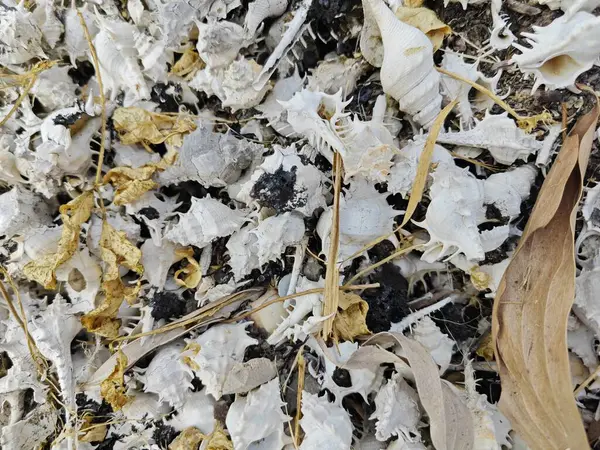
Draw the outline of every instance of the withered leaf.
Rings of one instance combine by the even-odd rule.
[[[142,276],[144,268],[140,262],[142,254],[140,249],[127,240],[125,233],[116,230],[107,221],[103,221],[100,243],[101,257],[105,264],[102,286],[105,296],[103,302],[94,310],[80,317],[82,324],[87,330],[106,337],[117,337],[120,324],[120,320],[115,318],[124,298],[131,304],[136,300],[141,285],[140,278],[136,285],[126,286],[119,276],[119,266],[123,266]]]
[[[28,278],[39,283],[47,289],[56,289],[56,281],[55,272],[57,268],[71,258],[78,248],[81,225],[89,219],[94,205],[92,191],[86,191],[66,204],[60,206],[59,210],[63,224],[61,235],[56,253],[48,255],[40,259],[26,264],[23,270],[24,275]]]
[[[200,57],[196,50],[192,47],[186,49],[180,58],[173,66],[170,73],[182,77],[186,77],[186,79],[190,79],[198,70],[202,70],[205,66],[204,61]]]
[[[159,144],[164,142],[171,145],[178,147],[182,145],[184,135],[196,130],[196,125],[191,117],[179,114],[175,115],[163,114],[151,112],[137,107],[122,107],[115,110],[112,117],[115,129],[119,135],[120,140],[124,145],[137,144]]]
[[[212,434],[209,435],[206,450],[233,450],[233,445],[231,441],[225,432],[222,426],[219,421],[215,421],[215,428]]]
[[[198,428],[190,427],[183,430],[168,447],[169,450],[186,450],[197,449],[199,445],[207,436],[202,433]]]
[[[394,10],[396,17],[403,22],[417,28],[427,35],[433,45],[435,51],[441,47],[444,37],[452,33],[452,29],[446,24],[439,19],[434,11],[425,7],[408,7],[400,6]]]
[[[509,418],[514,429],[532,449],[584,449],[589,448],[584,428],[572,392],[567,343],[567,321],[575,293],[575,280],[574,237],[577,206],[582,193],[582,181],[590,152],[599,112],[597,104],[592,111],[579,119],[567,138],[542,187],[522,237],[497,291],[492,318],[492,328],[496,357],[501,379],[502,392],[499,404],[500,410]]]
[[[100,385],[100,392],[103,399],[108,403],[109,403],[114,411],[120,410],[131,399],[126,393],[126,389],[124,383],[124,373],[127,366],[127,358],[120,350],[117,355],[117,363],[113,371]]]
[[[369,308],[368,303],[356,294],[349,292],[340,292],[339,302],[338,306],[340,310],[335,317],[333,325],[335,339],[343,341],[349,341],[353,342],[355,337],[371,334],[366,324],[366,318]]]
[[[196,288],[202,279],[202,273],[200,265],[194,258],[194,250],[190,247],[176,249],[175,253],[177,257],[187,259],[187,265],[176,271],[174,275],[175,282],[179,285],[191,289]]]

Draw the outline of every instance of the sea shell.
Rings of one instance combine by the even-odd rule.
[[[452,357],[455,344],[454,340],[449,337],[444,333],[442,333],[440,329],[433,321],[430,317],[424,317],[413,326],[411,334],[413,339],[423,345],[431,355],[434,360],[440,367],[440,374],[443,374],[447,369],[450,363]]]
[[[302,395],[302,416],[300,424],[305,434],[304,438],[300,446],[300,450],[311,450],[321,448],[331,450],[346,450],[351,448],[353,427],[348,414],[342,406],[330,403],[327,399],[327,394],[321,397],[303,390]]]
[[[68,75],[69,67],[56,65],[41,73],[38,77],[31,91],[32,93],[36,94],[36,99],[47,109],[53,111],[57,109],[69,107],[77,101],[76,91],[78,88]]]
[[[337,262],[345,260],[370,242],[393,231],[394,217],[400,213],[392,208],[386,201],[386,195],[378,193],[372,185],[364,180],[358,179],[353,181],[348,192],[340,200],[340,216],[339,237],[340,243]],[[330,232],[332,217],[332,209],[328,208],[321,216],[317,225],[317,232],[322,241],[322,253],[327,254],[330,243]],[[344,265],[351,264],[347,260]]]
[[[9,425],[2,428],[2,433],[0,437],[0,445],[3,449],[10,450],[18,450],[39,448],[54,431],[58,418],[58,414],[49,401],[46,403],[36,406],[24,419]]]
[[[398,101],[400,110],[412,116],[414,120],[426,128],[430,127],[440,111],[442,98],[439,92],[440,74],[434,69],[433,58],[433,46],[425,34],[419,30],[398,20],[393,13],[382,0],[363,0],[363,7],[366,15],[372,15],[377,24],[383,40],[384,54],[380,75],[381,82],[384,92]]]
[[[179,246],[166,239],[161,240],[160,245],[156,245],[152,239],[148,239],[141,245],[142,257],[141,262],[145,269],[142,278],[148,281],[150,285],[156,287],[160,291],[164,288],[170,267],[182,258],[175,255],[175,251]]]
[[[216,21],[212,20],[206,24],[197,22],[199,31],[198,40],[196,47],[200,57],[210,69],[224,68],[237,59],[240,49],[252,43],[246,40],[244,30],[241,26],[235,23],[227,21]]]
[[[200,199],[196,198],[192,198],[192,205],[188,212],[183,214],[179,213],[179,222],[165,233],[165,238],[181,245],[193,245],[201,248],[216,238],[230,235],[241,227],[246,221],[245,214],[241,211],[232,209],[217,200],[210,197]]]
[[[158,175],[158,180],[161,185],[175,184],[186,181],[196,181],[204,186],[224,187],[237,181],[242,171],[248,168],[256,155],[262,154],[264,148],[260,145],[245,139],[239,139],[230,132],[224,134],[213,132],[211,124],[201,121],[196,130],[184,137],[183,144],[179,150],[179,155],[174,164]]]
[[[438,135],[437,143],[482,148],[488,150],[499,164],[511,165],[518,159],[526,160],[529,155],[538,151],[542,148],[542,141],[537,141],[534,135],[527,134],[522,129],[518,128],[515,122],[505,113],[494,115],[487,113],[485,118],[476,123],[475,127],[469,130],[464,130],[456,132],[443,132]]]
[[[580,11],[571,16],[565,15],[559,17],[547,26],[543,27],[533,26],[534,33],[522,33],[531,47],[526,47],[519,44],[512,45],[522,52],[518,55],[514,55],[512,59],[525,74],[533,74],[535,80],[532,92],[543,84],[550,89],[555,89],[573,86],[579,75],[592,68],[600,55],[600,18],[590,13]],[[579,44],[584,37],[586,42],[585,47]]]
[[[260,24],[267,18],[281,16],[287,8],[288,4],[288,0],[256,0],[248,4],[248,11],[244,20],[244,29],[249,38],[250,37],[254,36]]]
[[[82,312],[86,313],[94,309],[96,306],[95,302],[96,296],[100,289],[102,272],[98,260],[90,254],[87,248],[79,250],[67,261],[60,266],[56,271],[56,277],[58,281],[63,281],[70,300],[74,312]]]
[[[287,247],[300,243],[304,237],[305,229],[304,221],[299,214],[287,212],[280,215],[270,217],[262,221],[256,227],[249,225],[234,233],[229,240],[226,245],[230,258],[229,264],[235,279],[239,280],[249,273],[254,269],[259,269],[266,263],[280,258]]]
[[[77,59],[85,56],[89,48],[76,8],[66,8],[64,15],[64,30],[63,45],[66,52],[69,56],[72,65],[75,66]],[[86,3],[79,9],[83,16],[91,36],[95,36],[99,29],[96,24],[94,14],[88,8],[88,4]]]
[[[596,338],[595,333],[573,316],[569,316],[568,324],[567,341],[569,350],[577,355],[592,373],[598,365],[598,355],[594,349],[594,342]]]
[[[52,0],[43,0],[38,2],[37,1],[37,6],[33,13],[33,18],[37,23],[41,31],[45,41],[46,41],[51,49],[55,48],[56,44],[60,41],[60,38],[64,31],[64,27],[62,23],[58,18],[55,12],[56,8]]]
[[[538,4],[547,6],[553,10],[560,9],[564,11],[566,16],[570,16],[574,14],[578,11],[584,11],[591,12],[599,6],[600,6],[600,0],[537,0]]]
[[[419,398],[415,390],[404,380],[400,374],[394,373],[390,379],[383,385],[375,397],[375,404],[376,408],[375,412],[371,415],[370,420],[376,420],[376,438],[381,441],[385,441],[393,436],[403,435],[409,440],[420,440],[420,434],[417,428],[420,423],[421,412],[419,406]]]
[[[184,363],[182,352],[185,346],[179,342],[160,348],[141,377],[144,384],[144,392],[148,392],[158,394],[160,401],[167,402],[176,408],[180,408],[185,403],[188,390],[192,388],[192,383],[193,373],[191,368]]]
[[[492,204],[496,206],[504,217],[516,218],[520,213],[522,200],[523,201],[529,197],[530,190],[536,177],[537,173],[536,169],[530,165],[524,165],[510,171],[492,174],[483,183],[485,195],[485,204]]]
[[[36,56],[47,58],[42,49],[42,32],[36,24],[33,15],[21,4],[15,4],[14,8],[3,5],[0,8],[0,65],[20,64],[25,63]]]
[[[178,414],[172,417],[167,423],[179,431],[181,431],[192,426],[197,428],[203,433],[208,435],[214,430],[214,412],[215,400],[206,393],[206,388],[200,391],[196,392],[189,392],[186,397],[185,403],[178,409]]]
[[[176,198],[158,195],[154,192],[149,191],[133,202],[126,205],[126,212],[134,216],[146,224],[150,233],[150,236],[155,246],[161,246],[163,238],[163,230],[170,219],[177,214],[175,211],[181,204]]]
[[[4,193],[0,195],[0,210],[2,213],[0,216],[0,235],[5,235],[8,239],[18,234],[23,235],[35,228],[50,222],[49,209],[48,205],[41,200],[38,196],[20,187],[16,186],[8,192]]]
[[[368,68],[368,64],[362,59],[349,58],[342,55],[327,55],[312,71],[308,79],[308,83],[307,88],[312,91],[321,91],[331,95],[341,90],[344,96],[350,95],[355,89],[358,81],[366,72]]]
[[[450,165],[439,165],[433,176],[434,182],[430,189],[431,200],[424,221],[416,224],[427,229],[431,240],[426,244],[422,259],[431,262],[456,254],[464,253],[468,259],[479,260],[484,258],[484,250],[480,233],[477,227],[484,216],[483,206],[484,196],[483,187],[477,179],[465,169],[461,169]]]
[[[273,154],[267,157],[264,161],[253,173],[250,180],[242,185],[236,199],[249,204],[255,199],[261,204],[263,199],[266,207],[273,207],[278,213],[296,211],[305,216],[311,216],[317,208],[326,206],[323,182],[325,181],[321,171],[311,164],[305,164],[297,154],[296,147],[293,143],[290,147],[282,147],[278,145],[273,146]],[[278,197],[274,201],[270,201],[274,196]]]
[[[206,393],[212,395],[216,400],[221,399],[223,386],[230,370],[238,362],[242,362],[247,347],[258,343],[258,341],[248,336],[246,329],[251,323],[247,322],[236,324],[220,324],[212,327],[194,339],[187,339],[187,349],[182,356],[187,357],[196,374],[206,387]]]
[[[594,270],[583,270],[576,279],[576,288],[575,301],[573,305],[573,311],[578,318],[594,332],[596,336],[600,336],[600,308],[596,300],[600,292],[600,271],[596,269]]]
[[[236,399],[230,407],[225,422],[235,450],[245,450],[249,448],[260,450],[265,450],[281,448],[290,440],[284,433],[284,424],[290,419],[280,408],[286,404],[281,399],[278,379],[274,379],[252,391],[245,397],[237,395]]]
[[[490,4],[492,19],[492,28],[489,45],[492,49],[499,50],[504,50],[510,47],[516,39],[516,38],[510,29],[510,23],[507,23],[508,17],[500,12],[502,7],[502,0],[492,0]]]
[[[296,92],[300,90],[305,80],[299,76],[296,69],[290,77],[277,80],[272,90],[261,104],[254,107],[263,114],[258,118],[267,119],[271,127],[278,133],[284,136],[291,136],[294,132],[293,128],[288,123],[284,116],[285,109],[281,102],[289,100]]]

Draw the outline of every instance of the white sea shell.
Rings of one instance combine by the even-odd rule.
[[[61,108],[65,108],[74,104],[77,99],[76,90],[78,86],[74,84],[68,74],[69,67],[56,65],[41,73],[38,77],[31,91],[36,95],[36,99],[49,110],[55,110]]]
[[[96,306],[95,302],[96,296],[100,289],[102,272],[98,260],[90,254],[87,248],[79,250],[67,261],[60,266],[56,271],[57,280],[64,282],[64,285],[71,301],[73,311],[86,313],[94,309]]]
[[[32,15],[22,4],[15,4],[14,8],[3,5],[0,9],[0,64],[4,65],[25,63],[37,56],[42,57],[46,57],[42,49],[42,32],[36,24]]]
[[[568,326],[567,339],[569,350],[577,355],[592,373],[598,365],[598,355],[594,349],[594,342],[596,337],[593,331],[583,324],[574,316],[570,316],[569,319]]]
[[[200,199],[196,198],[192,198],[192,205],[187,213],[179,213],[179,222],[165,233],[165,238],[181,245],[193,245],[201,248],[217,238],[230,235],[241,227],[246,221],[245,214],[239,210],[233,210],[217,200],[210,197]]]
[[[305,435],[299,450],[312,450],[316,449],[339,450],[346,450],[351,448],[353,427],[347,412],[341,405],[332,404],[327,401],[327,396],[320,397],[316,394],[312,394],[306,391],[302,391],[302,416],[300,423]]]
[[[64,29],[63,46],[70,59],[72,65],[76,65],[76,60],[84,56],[89,49],[79,17],[75,8],[66,8],[64,15]],[[86,3],[79,9],[83,16],[91,36],[95,36],[99,29],[95,22],[95,16],[87,9],[88,4]]]
[[[226,419],[226,425],[231,437],[235,450],[245,450],[249,448],[259,450],[281,449],[289,439],[284,433],[283,426],[290,418],[280,409],[285,403],[281,399],[278,379],[274,379],[243,397],[237,394],[236,399],[229,409]]]
[[[518,127],[514,121],[508,117],[507,113],[493,115],[486,113],[485,118],[478,122],[473,129],[454,132],[441,132],[438,137],[437,142],[443,144],[447,144],[481,148],[488,150],[499,164],[511,165],[518,159],[526,160],[529,155],[540,150],[543,144],[535,139],[534,135],[528,134]]]
[[[425,317],[416,323],[412,330],[412,338],[424,346],[429,352],[434,360],[440,367],[440,373],[443,374],[447,369],[450,363],[452,357],[455,344],[454,340],[450,338],[445,334],[441,332],[440,328],[436,325],[430,317]]]
[[[18,450],[39,448],[50,435],[54,432],[58,416],[56,409],[48,402],[36,407],[22,420],[10,425],[3,427],[0,439],[0,445],[3,449],[10,450]]]
[[[301,216],[295,213],[286,212],[280,215],[270,217],[261,222],[256,227],[249,225],[233,234],[226,245],[230,258],[229,264],[235,279],[239,280],[249,273],[254,269],[258,269],[268,262],[279,259],[288,246],[297,245],[304,238],[305,228],[304,222]]]
[[[412,190],[412,186],[417,174],[418,165],[425,143],[425,136],[420,136],[416,135],[413,140],[399,150],[394,158],[394,164],[390,170],[388,186],[388,191],[392,193],[399,193],[404,197]],[[440,163],[453,165],[454,161],[451,154],[445,148],[435,143],[431,161],[433,163],[440,164]]]
[[[260,24],[266,19],[270,17],[277,17],[283,14],[287,8],[288,4],[288,0],[256,0],[248,4],[248,11],[244,20],[244,29],[248,36],[249,37],[254,36]]]
[[[253,107],[259,104],[271,86],[265,85],[260,90],[254,89],[252,81],[263,68],[253,60],[240,57],[225,68],[212,69],[208,67],[198,72],[188,85],[194,89],[206,92],[207,95],[215,95],[222,101],[222,105],[230,107],[234,111],[241,109]]]
[[[504,50],[510,47],[516,39],[516,38],[510,29],[510,23],[507,24],[508,16],[501,14],[502,0],[492,0],[490,4],[492,19],[492,28],[489,45],[490,45],[492,49],[499,50]]]
[[[57,374],[58,383],[61,391],[61,399],[65,405],[67,430],[71,430],[74,425],[73,421],[77,416],[77,407],[75,399],[75,386],[71,353],[71,342],[82,328],[79,318],[75,316],[74,311],[61,295],[57,294],[52,303],[39,317],[32,317],[30,331],[33,338],[39,350],[48,360],[52,362]]]
[[[184,137],[183,144],[179,150],[179,156],[174,164],[158,175],[159,184],[173,184],[189,180],[196,181],[205,186],[224,187],[237,181],[242,171],[248,167],[255,156],[262,154],[264,148],[260,145],[245,139],[239,139],[229,132],[225,134],[212,132],[212,124],[200,122],[196,130]]]
[[[126,104],[135,100],[146,99],[150,97],[150,92],[139,65],[137,51],[134,46],[134,36],[137,31],[135,26],[126,22],[103,18],[99,21],[100,29],[93,40],[100,63],[100,69],[105,92],[112,99],[116,98],[120,91],[124,90],[126,94]]]
[[[192,383],[193,373],[191,368],[184,363],[182,352],[185,346],[180,343],[175,343],[160,348],[152,360],[141,378],[144,384],[144,392],[148,392],[158,394],[160,401],[167,402],[178,410],[185,403],[188,390],[192,388]]]
[[[427,229],[431,239],[426,245],[422,258],[426,261],[431,262],[455,254],[464,253],[468,259],[480,260],[484,258],[484,250],[481,235],[476,226],[484,220],[484,213],[483,206],[484,196],[483,185],[466,169],[461,169],[451,165],[439,165],[433,176],[434,182],[430,189],[431,200],[424,221],[416,224]]]
[[[341,90],[335,94],[331,95],[320,92],[314,92],[304,89],[296,94],[288,101],[280,101],[280,104],[287,110],[287,120],[294,131],[306,137],[311,145],[319,150],[329,161],[333,161],[333,150],[342,153],[344,149],[344,145],[337,133],[338,122],[350,114],[343,111],[349,101],[343,101]]]
[[[578,318],[594,332],[596,336],[600,336],[600,306],[597,301],[598,296],[600,292],[600,271],[596,270],[583,270],[576,279],[576,288],[575,301],[573,305],[573,311]]]
[[[242,185],[236,199],[249,205],[254,200],[252,196],[253,190],[258,182],[265,177],[279,175],[284,178],[290,177],[294,182],[290,197],[280,211],[297,211],[305,216],[311,216],[317,208],[326,206],[323,183],[324,179],[322,172],[313,165],[305,164],[298,155],[295,144],[288,147],[282,147],[278,145],[273,146],[273,154],[266,157],[263,163],[253,172],[250,180]],[[272,189],[270,183],[268,189]]]
[[[363,0],[363,7],[366,15],[371,15],[377,23],[383,43],[384,53],[380,75],[381,82],[384,92],[398,101],[400,110],[412,116],[414,120],[426,128],[431,127],[441,108],[442,99],[439,90],[440,74],[434,69],[433,58],[433,47],[428,37],[421,31],[399,20],[382,0]]]
[[[537,173],[536,169],[531,165],[524,165],[510,171],[496,173],[489,176],[483,183],[485,195],[485,204],[494,204],[499,210],[503,216],[512,218],[517,217],[520,213],[521,203],[529,197],[530,190],[536,177]]]
[[[517,44],[512,45],[522,52],[518,55],[514,55],[512,59],[525,74],[532,74],[535,78],[533,91],[543,84],[550,89],[562,88],[572,86],[580,74],[592,68],[600,55],[600,18],[590,13],[581,11],[570,16],[566,15],[559,17],[546,27],[533,27],[534,33],[521,33],[527,38],[530,48]],[[586,46],[578,45],[585,36]]]
[[[182,356],[188,356],[196,366],[193,370],[206,387],[206,393],[212,395],[216,400],[221,399],[223,386],[230,369],[238,362],[242,362],[246,348],[259,342],[248,336],[246,330],[250,322],[234,324],[220,324],[212,327],[194,339],[187,339],[188,346],[192,343],[200,345],[200,351],[192,349],[184,352]]]
[[[375,404],[376,408],[375,412],[371,415],[370,420],[376,419],[376,436],[378,440],[385,441],[391,437],[401,435],[410,440],[420,440],[420,434],[417,428],[420,422],[421,413],[419,406],[418,394],[398,373],[394,373],[390,379],[381,387],[375,398]]]
[[[145,269],[143,275],[143,279],[147,280],[151,286],[157,287],[159,291],[163,289],[165,285],[170,267],[181,258],[175,255],[175,251],[179,246],[166,239],[162,239],[160,245],[156,245],[152,239],[148,239],[141,245],[142,257],[141,262]]]
[[[54,49],[64,31],[64,27],[62,23],[58,18],[55,11],[55,6],[53,0],[43,0],[38,2],[37,1],[37,6],[33,13],[33,17],[41,31],[44,39],[51,49]]]
[[[235,23],[223,20],[221,21],[210,21],[206,24],[196,22],[199,30],[198,41],[196,47],[200,57],[210,69],[224,68],[237,59],[240,49],[252,43],[247,41],[242,27]]]
[[[340,216],[339,235],[340,245],[338,255],[338,261],[343,261],[352,255],[370,242],[381,236],[388,234],[393,231],[394,217],[400,213],[392,208],[386,201],[387,195],[378,193],[372,185],[361,178],[353,181],[348,192],[340,200],[339,218]],[[321,216],[317,225],[317,233],[322,241],[322,253],[327,254],[330,243],[330,232],[333,212],[330,206]],[[344,264],[350,264],[349,260]]]
[[[263,114],[260,117],[268,120],[270,126],[281,135],[286,136],[292,135],[294,131],[287,121],[282,116],[285,110],[284,106],[280,103],[290,99],[303,85],[304,79],[299,76],[296,69],[290,77],[277,80],[272,90],[261,104],[254,107]]]
[[[48,205],[41,200],[38,196],[20,187],[16,186],[8,192],[0,195],[0,210],[2,213],[0,216],[0,234],[10,238],[18,234],[23,235],[29,231],[50,221],[49,210]]]
[[[198,392],[189,392],[185,402],[179,409],[177,414],[172,417],[167,423],[175,428],[176,430],[181,431],[192,426],[197,428],[203,433],[207,435],[213,431],[215,422],[214,415],[214,410],[215,400],[206,393],[206,388]]]
[[[155,246],[161,246],[163,239],[163,230],[170,219],[176,215],[175,211],[181,204],[176,198],[163,196],[149,191],[133,202],[126,205],[126,211],[128,214],[135,215],[136,218],[144,222],[148,228],[153,242]],[[144,214],[144,212],[156,212],[156,215]]]
[[[600,1],[596,0],[537,0],[538,4],[548,6],[550,9],[555,10],[559,8],[565,12],[567,17],[571,16],[578,11],[584,11],[591,12],[599,6],[600,6]]]
[[[349,96],[355,89],[358,81],[366,72],[368,68],[368,64],[362,59],[349,58],[342,55],[327,55],[324,60],[320,61],[316,68],[312,70],[311,74],[308,78],[308,83],[307,88],[312,91],[321,91],[331,95],[341,90],[344,96]]]

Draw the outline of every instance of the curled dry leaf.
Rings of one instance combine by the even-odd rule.
[[[121,409],[131,398],[127,396],[124,381],[124,373],[127,367],[127,358],[120,350],[117,355],[117,363],[113,371],[100,385],[100,392],[103,399],[116,411]]]
[[[234,449],[233,445],[231,441],[224,430],[223,427],[219,421],[216,421],[214,430],[202,444],[201,446],[201,450],[232,450]]]
[[[103,303],[97,308],[81,317],[81,322],[87,330],[106,337],[117,337],[121,322],[116,316],[124,298],[131,304],[136,299],[140,288],[140,278],[134,286],[125,286],[119,274],[119,266],[124,266],[141,276],[144,272],[141,262],[142,252],[127,239],[125,232],[118,231],[107,222],[103,221],[100,241],[101,257],[105,264],[102,286],[105,296]]]
[[[599,112],[597,104],[591,112],[580,118],[567,138],[541,190],[520,242],[497,290],[492,319],[492,326],[496,357],[501,379],[502,393],[499,405],[501,411],[508,417],[514,428],[531,448],[556,449],[582,449],[589,448],[585,431],[572,392],[567,342],[567,322],[575,292],[575,268],[574,247],[575,217],[582,190],[583,177],[590,152]]]
[[[198,429],[194,427],[189,427],[181,432],[169,446],[168,449],[171,450],[182,450],[197,449],[200,442],[207,437]]]
[[[339,296],[338,313],[334,318],[333,327],[334,339],[340,341],[349,341],[354,342],[355,337],[363,335],[367,335],[371,333],[366,324],[366,318],[369,308],[368,303],[356,294],[349,292],[340,292]]]
[[[56,253],[50,254],[39,259],[26,264],[23,270],[24,275],[28,278],[39,283],[47,289],[56,289],[56,276],[55,272],[58,267],[65,262],[76,252],[79,242],[79,236],[81,225],[89,219],[93,206],[93,191],[86,191],[74,199],[59,208],[63,224],[61,237],[59,241]]]
[[[187,261],[187,265],[175,272],[174,277],[176,283],[181,286],[191,289],[196,288],[202,279],[202,272],[199,264],[194,257],[194,250],[190,247],[182,248],[175,251],[176,256],[181,259],[185,258]]]
[[[121,143],[125,145],[138,144],[159,144],[164,142],[171,145],[178,147],[182,145],[184,135],[196,130],[196,125],[190,117],[182,115],[174,115],[155,113],[136,107],[125,107],[115,109],[112,117],[115,129],[119,136]]]

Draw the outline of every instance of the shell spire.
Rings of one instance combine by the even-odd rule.
[[[383,43],[384,53],[380,76],[381,81],[384,92],[398,101],[400,110],[412,115],[414,120],[426,128],[430,128],[441,108],[442,98],[439,91],[440,75],[434,68],[433,57],[433,47],[427,36],[419,30],[399,20],[382,0],[363,0],[363,6],[367,20],[374,19],[380,31]]]

